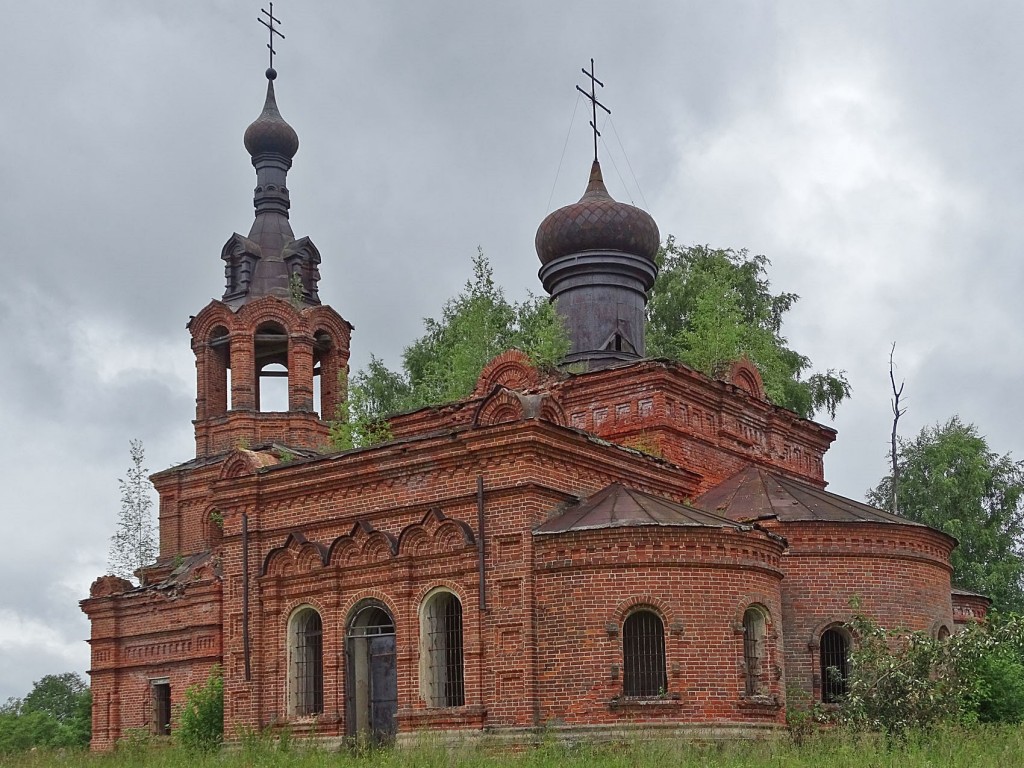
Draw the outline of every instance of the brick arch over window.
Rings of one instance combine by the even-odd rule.
[[[346,631],[358,612],[368,605],[377,604],[385,610],[391,616],[397,628],[403,619],[398,610],[398,604],[394,597],[382,589],[376,588],[363,590],[351,596],[341,607],[340,614],[345,617],[344,624]]]
[[[311,605],[305,604],[294,610],[289,617],[287,635],[288,678],[287,683],[287,706],[289,716],[303,717],[321,714],[324,710],[323,658],[323,641],[324,627],[321,613]]]
[[[320,418],[326,420],[334,418],[339,404],[345,397],[344,386],[344,375],[348,369],[349,350],[352,326],[328,307],[320,306],[304,311],[313,341],[313,375],[319,378],[320,397],[318,405]]]
[[[220,546],[223,538],[224,518],[222,512],[216,507],[211,505],[204,510],[202,519],[205,530],[205,536],[208,547],[212,549]]]
[[[459,594],[445,586],[432,588],[421,601],[419,613],[420,631],[420,695],[429,707],[455,707],[465,705],[465,685],[463,619],[462,600]]]
[[[641,607],[651,609],[658,613],[671,634],[676,635],[682,635],[684,628],[682,621],[677,619],[673,610],[665,601],[653,595],[646,594],[628,597],[617,604],[612,613],[611,622],[617,625],[621,625],[629,613],[636,608]]]
[[[214,300],[189,321],[187,327],[191,334],[193,341],[193,345],[204,342],[208,340],[214,327],[220,325],[229,328],[233,327],[233,313],[227,305],[220,301]]]
[[[930,628],[929,633],[931,637],[940,640],[947,639],[953,633],[952,620],[941,618],[933,622]]]
[[[273,296],[266,296],[243,305],[236,314],[236,327],[254,328],[269,322],[275,322],[287,329],[289,333],[308,335],[309,331],[305,316],[287,301]]]

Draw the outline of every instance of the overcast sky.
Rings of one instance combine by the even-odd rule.
[[[302,143],[289,177],[294,233],[311,236],[323,256],[320,297],[354,324],[352,367],[360,368],[372,352],[397,368],[403,348],[466,280],[478,244],[511,298],[541,291],[532,239],[548,211],[580,198],[589,172],[589,117],[574,88],[593,56],[613,120],[603,125],[605,178],[612,196],[645,207],[677,241],[747,249],[770,257],[773,287],[802,296],[783,328],[793,347],[811,357],[816,370],[844,369],[855,391],[832,423],[840,437],[825,459],[830,489],[857,499],[885,473],[889,420],[888,354],[892,341],[906,392],[905,436],[958,413],[988,436],[993,450],[1024,457],[1021,349],[1024,206],[1024,4],[1017,2],[551,2],[276,1],[286,39],[277,43],[277,102]],[[6,74],[0,111],[0,231],[7,237],[0,290],[3,372],[0,378],[0,541],[0,699],[24,695],[41,675],[88,668],[88,625],[77,604],[105,565],[131,438],[143,439],[150,471],[193,457],[194,364],[184,323],[224,289],[220,249],[232,232],[249,232],[255,175],[240,139],[265,98],[266,32],[256,21],[261,0],[176,3],[152,0],[2,1]]]

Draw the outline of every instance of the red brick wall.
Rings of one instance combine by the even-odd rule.
[[[151,680],[166,677],[170,685],[172,713],[184,702],[188,686],[205,683],[212,667],[221,660],[221,627],[222,623],[220,581],[204,578],[190,583],[187,589],[128,593],[84,600],[81,606],[91,620],[91,685],[93,701],[92,749],[111,749],[116,741],[133,729],[149,733],[152,729]]]
[[[939,624],[953,627],[949,556],[954,541],[938,531],[910,525],[809,522],[778,524],[778,531],[789,541],[789,549],[783,560],[783,631],[785,636],[787,680],[820,701],[820,674],[817,644],[823,631],[830,625],[846,621],[858,612],[887,628],[934,631]]]
[[[777,630],[781,615],[779,558],[783,547],[759,531],[652,527],[594,531],[537,537],[536,580],[539,704],[542,723],[574,725],[664,721],[738,723],[784,721],[781,641]],[[662,701],[635,701],[622,697],[623,644],[621,635],[624,618],[636,607],[652,607],[665,624],[668,689]],[[771,618],[762,675],[764,700],[744,698],[742,615],[748,606],[762,604]]]

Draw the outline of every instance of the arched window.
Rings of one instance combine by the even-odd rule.
[[[462,607],[457,595],[444,590],[439,590],[428,596],[423,604],[420,617],[421,634],[420,638],[421,656],[420,678],[421,682],[421,695],[430,707],[445,707],[462,706],[465,702],[464,685]]]
[[[841,629],[831,628],[824,631],[821,637],[820,643],[821,694],[823,703],[837,703],[845,695],[849,668],[848,656],[849,650],[849,644],[847,636]]]
[[[762,692],[761,679],[766,648],[766,617],[764,612],[757,607],[750,607],[743,613],[743,647],[745,682],[745,695],[753,696]]]
[[[296,611],[289,622],[288,639],[288,659],[289,669],[288,692],[288,710],[290,715],[305,716],[323,713],[323,627],[321,617],[315,609],[305,606]]]
[[[624,670],[623,679],[623,692],[625,696],[638,697],[653,697],[665,694],[667,690],[664,631],[663,623],[660,617],[651,610],[642,609],[631,613],[625,620],[622,633]]]

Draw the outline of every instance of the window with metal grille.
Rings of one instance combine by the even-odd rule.
[[[748,608],[743,614],[743,623],[745,687],[745,695],[752,696],[761,692],[761,677],[763,657],[765,652],[766,620],[763,612],[756,608]]]
[[[827,630],[822,634],[820,642],[820,658],[822,702],[827,703],[836,703],[846,694],[846,684],[849,670],[848,663],[848,641],[846,636],[841,630],[833,628]]]
[[[323,712],[323,633],[321,616],[314,609],[306,607],[296,612],[292,617],[289,635],[290,678],[289,682],[290,694],[289,701],[291,714],[299,716],[318,714]]]
[[[447,591],[438,591],[428,597],[423,606],[421,617],[421,693],[429,706],[440,707],[462,706],[465,702],[464,687],[462,609],[457,596]]]
[[[624,663],[623,690],[625,696],[636,697],[655,697],[665,694],[667,690],[664,631],[663,623],[660,617],[650,610],[638,610],[628,616],[623,625],[623,659]]]
[[[162,679],[151,681],[152,733],[156,735],[171,735],[171,693],[169,681]]]

